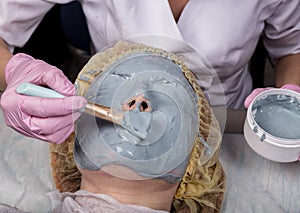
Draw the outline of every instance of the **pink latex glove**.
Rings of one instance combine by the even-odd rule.
[[[6,124],[14,129],[23,135],[50,142],[57,143],[63,142],[74,130],[74,122],[81,114],[78,110],[82,108],[86,105],[86,99],[78,96],[74,96],[76,90],[74,86],[65,76],[62,71],[55,67],[48,64],[41,60],[37,60],[26,54],[19,53],[12,57],[6,66],[5,73],[7,87],[1,98],[1,107],[3,111]],[[62,98],[45,98],[33,97],[17,94],[15,91],[18,85],[24,82],[29,82],[34,84],[47,86],[68,97]]]
[[[251,103],[257,95],[258,95],[262,92],[267,90],[272,89],[272,87],[268,87],[266,88],[258,88],[252,91],[252,92],[245,100],[244,105],[247,109],[249,107]],[[287,84],[283,86],[280,88],[292,90],[297,92],[300,93],[300,87],[296,85],[292,84]]]

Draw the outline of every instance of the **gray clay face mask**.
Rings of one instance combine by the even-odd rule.
[[[252,111],[255,120],[260,127],[270,134],[277,137],[285,139],[300,139],[300,102],[295,98],[288,95],[276,94],[272,94],[263,99],[258,100],[253,104]]]
[[[99,76],[92,82],[86,96],[89,102],[103,105],[118,110],[124,110],[124,106],[132,109],[125,114],[125,122],[141,134],[134,134],[126,129],[95,117],[83,114],[76,124],[76,139],[74,155],[76,163],[80,167],[91,170],[103,169],[107,165],[121,165],[129,168],[139,175],[145,178],[153,178],[162,177],[174,181],[179,181],[183,175],[185,171],[189,155],[198,132],[199,124],[197,114],[197,100],[193,90],[184,76],[179,65],[172,62],[169,58],[148,53],[136,53],[125,56],[111,65]],[[122,178],[131,179],[132,177],[126,175]]]

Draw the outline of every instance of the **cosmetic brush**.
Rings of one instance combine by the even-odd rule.
[[[135,126],[135,122],[129,123],[127,118],[133,115],[130,111],[122,111],[114,110],[108,107],[102,105],[91,103],[87,103],[83,111],[83,112],[96,117],[103,119],[123,127],[131,133],[137,136],[142,139],[146,138],[147,134],[145,131],[139,131],[140,127]],[[46,98],[64,98],[65,96],[51,89],[36,85],[31,83],[26,82],[21,84],[16,88],[16,92],[20,94],[25,95]],[[134,114],[136,117],[136,119],[144,119],[145,125],[149,125],[151,119],[151,115],[149,112],[149,116],[140,115]]]

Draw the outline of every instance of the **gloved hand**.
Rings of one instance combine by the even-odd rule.
[[[252,93],[245,99],[244,104],[245,107],[248,108],[253,100],[254,100],[254,98],[262,92],[267,90],[272,89],[272,87],[268,87],[266,88],[258,88],[252,91]],[[296,85],[292,84],[287,84],[281,87],[283,89],[287,89],[295,91],[299,93],[300,93],[300,87]]]
[[[86,100],[84,97],[74,96],[76,91],[74,85],[66,78],[61,70],[40,60],[37,60],[26,54],[18,53],[11,58],[6,66],[5,73],[7,87],[1,98],[1,107],[3,111],[6,124],[22,134],[34,138],[55,143],[62,143],[74,130],[74,122],[81,114],[78,110],[86,106]],[[45,98],[33,97],[17,94],[15,90],[22,82],[29,82],[34,84],[47,86],[68,97],[62,98],[57,98],[49,99]]]

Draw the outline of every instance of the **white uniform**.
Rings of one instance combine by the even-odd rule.
[[[176,24],[167,0],[80,0],[87,18],[90,33],[96,51],[99,51],[118,40],[133,36],[151,34],[169,36],[186,42],[195,47],[205,55],[218,74],[225,92],[228,108],[242,108],[245,97],[250,93],[252,82],[247,67],[248,62],[255,48],[259,37],[263,32],[266,36],[265,43],[273,62],[284,55],[300,52],[300,0],[221,0],[217,1],[207,0],[189,0]],[[67,3],[72,0],[0,0],[0,35],[10,46],[22,46],[28,39],[46,12],[56,3]],[[218,94],[210,98],[218,106]]]

